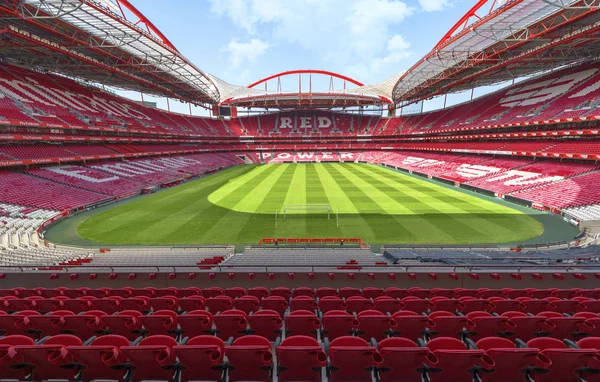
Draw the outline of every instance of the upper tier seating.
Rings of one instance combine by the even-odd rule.
[[[171,133],[189,135],[231,135],[231,131],[222,121],[171,113],[145,106],[94,87],[88,87],[66,78],[52,75],[44,75],[4,64],[0,69],[0,118],[34,124],[41,123],[51,123],[59,125],[84,126],[103,128],[108,127],[121,130],[133,129],[150,133]]]

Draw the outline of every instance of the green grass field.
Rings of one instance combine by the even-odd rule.
[[[358,237],[369,243],[424,243],[431,244],[498,243],[518,242],[537,237],[543,230],[543,225],[531,216],[500,203],[374,165],[329,163],[325,164],[276,164],[239,166],[165,191],[113,206],[82,220],[77,227],[77,236],[92,242],[114,245],[256,244],[262,237]],[[329,220],[325,212],[307,215],[299,211],[283,220],[282,213],[284,204],[329,204],[339,215],[339,228],[334,213]],[[276,228],[275,215],[276,210],[279,216]]]

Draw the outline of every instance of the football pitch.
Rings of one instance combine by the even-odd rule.
[[[80,215],[71,223],[78,237],[88,242],[109,245],[182,245],[205,244],[256,244],[263,238],[275,237],[290,238],[312,238],[357,237],[369,243],[392,244],[445,244],[512,243],[525,241],[539,236],[545,228],[533,215],[541,213],[521,207],[517,208],[466,192],[403,173],[370,164],[311,163],[307,164],[275,164],[238,166],[176,187]],[[302,208],[283,214],[285,205],[328,205],[331,210],[329,217],[325,208],[305,213]]]

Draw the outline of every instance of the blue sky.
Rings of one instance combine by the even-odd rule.
[[[201,69],[234,84],[247,85],[265,76],[290,69],[324,69],[347,75],[367,84],[379,82],[410,67],[430,50],[463,14],[474,4],[475,0],[175,0],[132,0],[133,4],[155,24],[185,56]],[[291,78],[283,84],[285,90],[296,90],[298,78]],[[188,107],[178,102],[171,102],[171,110],[188,113]],[[319,83],[315,77],[313,87],[327,88],[329,78],[324,78]],[[158,102],[159,107],[166,108],[166,101],[147,98]],[[464,95],[451,98],[451,103],[464,100]],[[131,98],[140,99],[139,94],[125,92]],[[439,107],[439,101],[431,103],[427,108]],[[206,114],[201,109],[195,108],[193,114]]]

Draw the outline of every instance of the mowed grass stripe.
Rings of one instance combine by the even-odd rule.
[[[255,185],[249,188],[245,186],[237,189],[234,193],[229,196],[234,195],[237,200],[233,207],[239,206],[244,209],[258,211],[259,206],[267,196],[272,188],[289,165],[271,166],[267,165],[267,169],[261,173],[258,177],[253,178],[252,181]],[[250,221],[255,214],[241,214],[233,210],[231,210],[221,218],[205,235],[214,235],[224,231],[228,231],[233,235],[238,235]],[[256,178],[260,178],[260,181],[256,182]]]
[[[452,236],[443,229],[430,222],[419,215],[414,213],[409,207],[402,202],[402,198],[405,194],[401,192],[392,193],[382,188],[383,181],[378,180],[375,175],[364,176],[366,175],[361,173],[362,177],[351,171],[352,166],[337,166],[332,168],[332,171],[336,171],[358,186],[358,193],[362,193],[362,199],[370,199],[380,207],[378,213],[388,216],[382,223],[386,224],[388,230],[397,228],[398,234],[406,240],[412,240],[417,241],[422,235],[423,230],[429,232],[433,235],[444,238],[446,240],[451,240]],[[406,219],[406,214],[416,218]]]
[[[346,236],[363,237],[361,236],[352,235],[356,227],[361,226],[364,230],[363,234],[375,237],[375,233],[372,229],[368,221],[365,220],[354,203],[341,186],[337,182],[324,164],[316,164],[315,168],[321,183],[326,189],[328,198],[334,212],[342,211],[339,224],[339,228]]]
[[[298,164],[293,167],[295,167],[295,171],[289,183],[288,191],[285,199],[283,204],[302,204],[307,204],[307,164]],[[279,210],[279,214],[283,213],[283,205]]]
[[[454,236],[462,234],[467,238],[470,231],[475,243],[478,238],[491,234],[501,236],[512,236],[517,240],[531,235],[532,230],[540,230],[541,226],[538,222],[526,215],[507,207],[433,184],[413,178],[409,176],[371,165],[367,165],[377,169],[376,173],[382,174],[388,181],[389,185],[406,185],[405,181],[415,186],[409,194],[420,202],[421,206],[425,204],[437,210],[440,215],[444,215],[446,219],[439,219],[429,216],[427,218],[447,231],[452,232]],[[364,167],[358,167],[354,169],[366,175]],[[483,206],[490,204],[500,208],[489,209]],[[424,184],[428,185],[427,190],[423,192]],[[504,210],[510,213],[504,214]],[[480,206],[479,210],[475,209]]]
[[[500,235],[512,235],[510,234],[522,235],[524,230],[531,224],[530,218],[520,212],[501,205],[437,185],[426,182],[413,183],[417,180],[406,175],[392,172],[392,174],[401,176],[392,178],[386,176],[391,171],[380,168],[381,173],[393,182],[400,182],[400,180],[408,179],[413,184],[420,184],[424,183],[432,187],[429,192],[423,192],[415,189],[413,193],[422,198],[429,198],[423,201],[451,217],[457,217],[464,215],[460,220],[465,220],[465,225],[480,233],[487,232],[495,232]]]
[[[446,214],[434,205],[429,204],[412,195],[419,192],[404,184],[387,182],[384,178],[379,177],[367,167],[362,167],[358,168],[353,168],[348,171],[355,171],[359,175],[370,182],[381,191],[391,197],[396,199],[408,207],[411,213],[399,216],[407,226],[411,226],[415,233],[420,231],[421,235],[416,235],[422,237],[422,232],[426,232],[442,242],[453,242],[460,239],[463,234],[468,235],[478,235],[477,229],[461,219],[457,219],[451,214]]]

